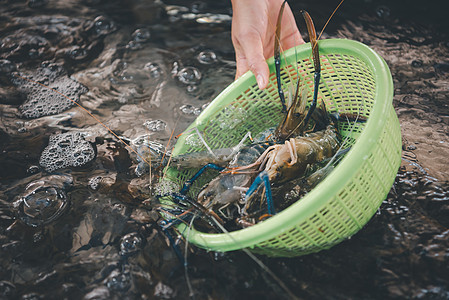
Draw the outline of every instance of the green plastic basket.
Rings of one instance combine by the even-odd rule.
[[[190,242],[202,248],[223,252],[246,248],[254,252],[268,255],[289,257],[302,255],[327,249],[352,236],[364,226],[376,212],[392,186],[401,160],[401,138],[399,122],[392,105],[393,85],[389,68],[381,57],[367,46],[351,40],[331,39],[319,42],[322,71],[319,98],[324,100],[329,111],[334,112],[359,114],[369,119],[366,123],[349,124],[345,123],[337,124],[341,135],[347,139],[352,148],[332,172],[309,193],[281,212],[253,226],[228,233],[204,233],[182,224],[177,228]],[[235,146],[249,130],[253,135],[278,124],[282,116],[274,72],[274,62],[272,58],[267,61],[270,68],[270,84],[265,90],[259,90],[253,74],[248,72],[229,86],[215,98],[178,140],[172,156],[206,150],[195,132],[188,129],[195,127],[201,132],[208,145],[213,149]],[[282,76],[284,87],[299,76],[307,88],[310,102],[313,88],[313,69],[310,44],[304,44],[286,51],[282,58],[283,71]],[[181,187],[198,169],[177,169],[169,166],[161,184]],[[200,179],[191,190],[193,198],[202,185],[218,174],[211,172]]]

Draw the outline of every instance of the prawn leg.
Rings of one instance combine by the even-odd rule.
[[[268,211],[268,214],[272,215],[276,214],[273,202],[271,189],[268,174],[266,171],[262,171],[256,178],[252,184],[249,188],[246,194],[244,199],[245,203],[247,203],[252,194],[258,189],[261,184],[264,184],[265,188],[265,193]]]
[[[200,176],[208,169],[214,169],[220,171],[222,171],[224,168],[212,163],[209,163],[202,167],[192,178],[185,182],[180,192],[181,195],[186,195],[189,190],[191,186],[198,178]]]
[[[176,244],[175,238],[174,238],[169,230],[169,227],[171,227],[173,223],[170,221],[163,220],[160,224],[162,226],[160,226],[162,231],[169,241],[170,244],[178,259],[182,265],[185,265],[184,255],[183,254],[177,242]]]

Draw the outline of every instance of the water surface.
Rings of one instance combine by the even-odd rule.
[[[31,0],[27,1],[1,1],[0,18],[0,252],[0,299],[114,299],[188,299],[189,292],[183,268],[156,223],[158,219],[148,173],[140,167],[135,154],[125,148],[99,121],[105,124],[137,150],[151,142],[165,149],[171,133],[180,134],[211,100],[233,80],[235,68],[234,55],[230,37],[231,3],[211,1],[130,1],[75,0],[71,1]],[[292,259],[260,258],[299,297],[307,299],[379,299],[390,298],[449,299],[449,201],[448,167],[449,147],[449,35],[447,19],[438,1],[423,2],[381,1],[345,2],[326,30],[325,38],[348,38],[368,44],[386,60],[392,72],[395,87],[394,106],[401,124],[403,139],[403,161],[392,190],[374,218],[354,237],[327,251]],[[197,299],[271,299],[286,293],[244,253],[208,253],[192,247],[188,257],[190,282]],[[320,29],[337,3],[327,1],[292,3],[300,28],[299,8],[308,9]],[[57,93],[31,83],[12,74],[41,81],[83,105],[87,112]]]

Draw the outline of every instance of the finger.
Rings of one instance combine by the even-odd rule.
[[[236,57],[236,74],[235,79],[237,79],[249,70],[247,60],[242,51],[240,45],[236,44],[235,43],[234,49],[235,47]]]
[[[243,54],[240,58],[240,60],[243,56],[246,60],[246,64],[256,77],[256,80],[260,89],[266,88],[268,82],[269,72],[268,66],[263,55],[264,51],[261,37],[256,33],[252,32],[245,35],[245,39],[240,42],[240,44]]]

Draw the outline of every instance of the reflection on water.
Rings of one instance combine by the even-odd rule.
[[[30,0],[2,2],[0,24],[0,298],[39,299],[48,298],[101,299],[138,298],[163,299],[188,298],[189,293],[183,269],[157,225],[156,205],[146,163],[117,140],[99,121],[109,127],[144,157],[150,151],[161,159],[171,133],[180,134],[216,95],[233,80],[235,66],[230,34],[230,3],[211,1],[131,1],[125,5],[122,1],[80,0],[72,1]],[[438,3],[427,6],[416,0],[404,7],[401,1],[376,3],[366,0],[359,3],[345,3],[330,24],[325,36],[348,38],[364,42],[383,56],[391,68],[395,86],[394,106],[401,122],[403,138],[403,162],[392,190],[377,214],[360,233],[330,250],[294,259],[271,259],[262,257],[263,262],[296,294],[306,299],[341,298],[392,298],[449,299],[449,188],[447,171],[449,110],[449,33]],[[242,253],[207,253],[192,247],[189,263],[189,278],[198,299],[273,298],[284,293],[255,263]],[[327,0],[318,6],[312,1],[291,4],[297,10],[308,9],[319,29],[337,3]],[[96,119],[61,96],[59,91],[82,104]],[[54,88],[53,92],[15,76],[24,76]],[[234,126],[240,121],[232,119],[225,127]]]

